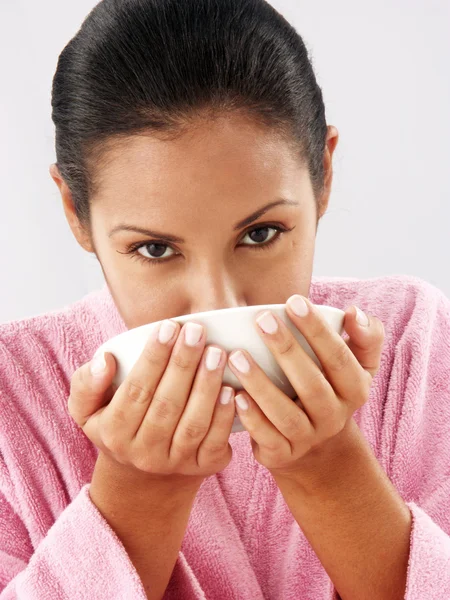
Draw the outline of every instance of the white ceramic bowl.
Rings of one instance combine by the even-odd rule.
[[[318,366],[322,368],[319,361],[309,345],[287,315],[284,304],[274,304],[229,308],[180,316],[170,319],[184,325],[188,320],[203,324],[206,328],[206,344],[216,344],[228,352],[240,348],[247,350],[275,385],[301,406],[295,392],[286,376],[258,334],[255,319],[258,312],[268,309],[275,313],[290,329],[302,347]],[[159,321],[129,330],[112,338],[103,344],[96,352],[105,351],[113,354],[117,362],[117,370],[113,382],[118,386],[123,382],[142,353],[152,328],[158,325]],[[345,311],[329,306],[315,305],[333,329],[342,335]],[[223,377],[223,383],[239,390],[243,387],[227,365]],[[243,427],[236,414],[232,432],[244,431]]]

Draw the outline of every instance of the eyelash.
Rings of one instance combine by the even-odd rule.
[[[155,243],[169,247],[169,245],[160,240],[150,240],[143,243],[142,242],[130,244],[122,254],[130,254],[132,259],[142,260],[145,263],[160,264],[169,261],[177,256],[177,254],[167,258],[147,258],[137,251],[142,247]],[[270,224],[262,224],[245,232],[243,236],[244,237],[248,234],[258,230],[268,228],[277,230],[278,235],[275,236],[268,242],[260,244],[245,244],[243,245],[249,247],[255,250],[266,250],[272,247],[275,243],[281,239],[281,234],[292,231],[295,227],[289,228],[280,225]]]

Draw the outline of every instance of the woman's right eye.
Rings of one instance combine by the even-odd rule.
[[[150,260],[155,260],[168,258],[174,254],[165,255],[165,250],[174,250],[165,244],[159,243],[148,243],[136,248],[136,251],[144,257]],[[144,249],[146,253],[140,251]]]

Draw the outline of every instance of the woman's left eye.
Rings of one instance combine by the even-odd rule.
[[[243,240],[249,235],[251,242],[242,244],[244,246],[249,246],[253,250],[265,250],[270,248],[281,239],[281,234],[290,232],[296,227],[294,226],[289,228],[281,225],[265,225],[253,229],[247,232],[242,239]],[[275,233],[269,234],[270,230],[271,230]]]
[[[244,240],[248,235],[252,243],[244,245],[261,245],[270,242],[276,235],[282,231],[280,227],[271,226],[259,227],[261,228],[254,229],[246,233],[243,239]],[[274,231],[273,235],[267,235],[270,230]]]

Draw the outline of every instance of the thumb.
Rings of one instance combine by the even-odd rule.
[[[94,414],[104,407],[110,400],[115,391],[112,385],[112,381],[115,375],[117,366],[113,355],[106,352],[102,352],[94,356],[91,361],[83,365],[73,374],[71,382],[70,395],[68,401],[68,411],[72,417],[79,426],[84,427],[88,419]]]

